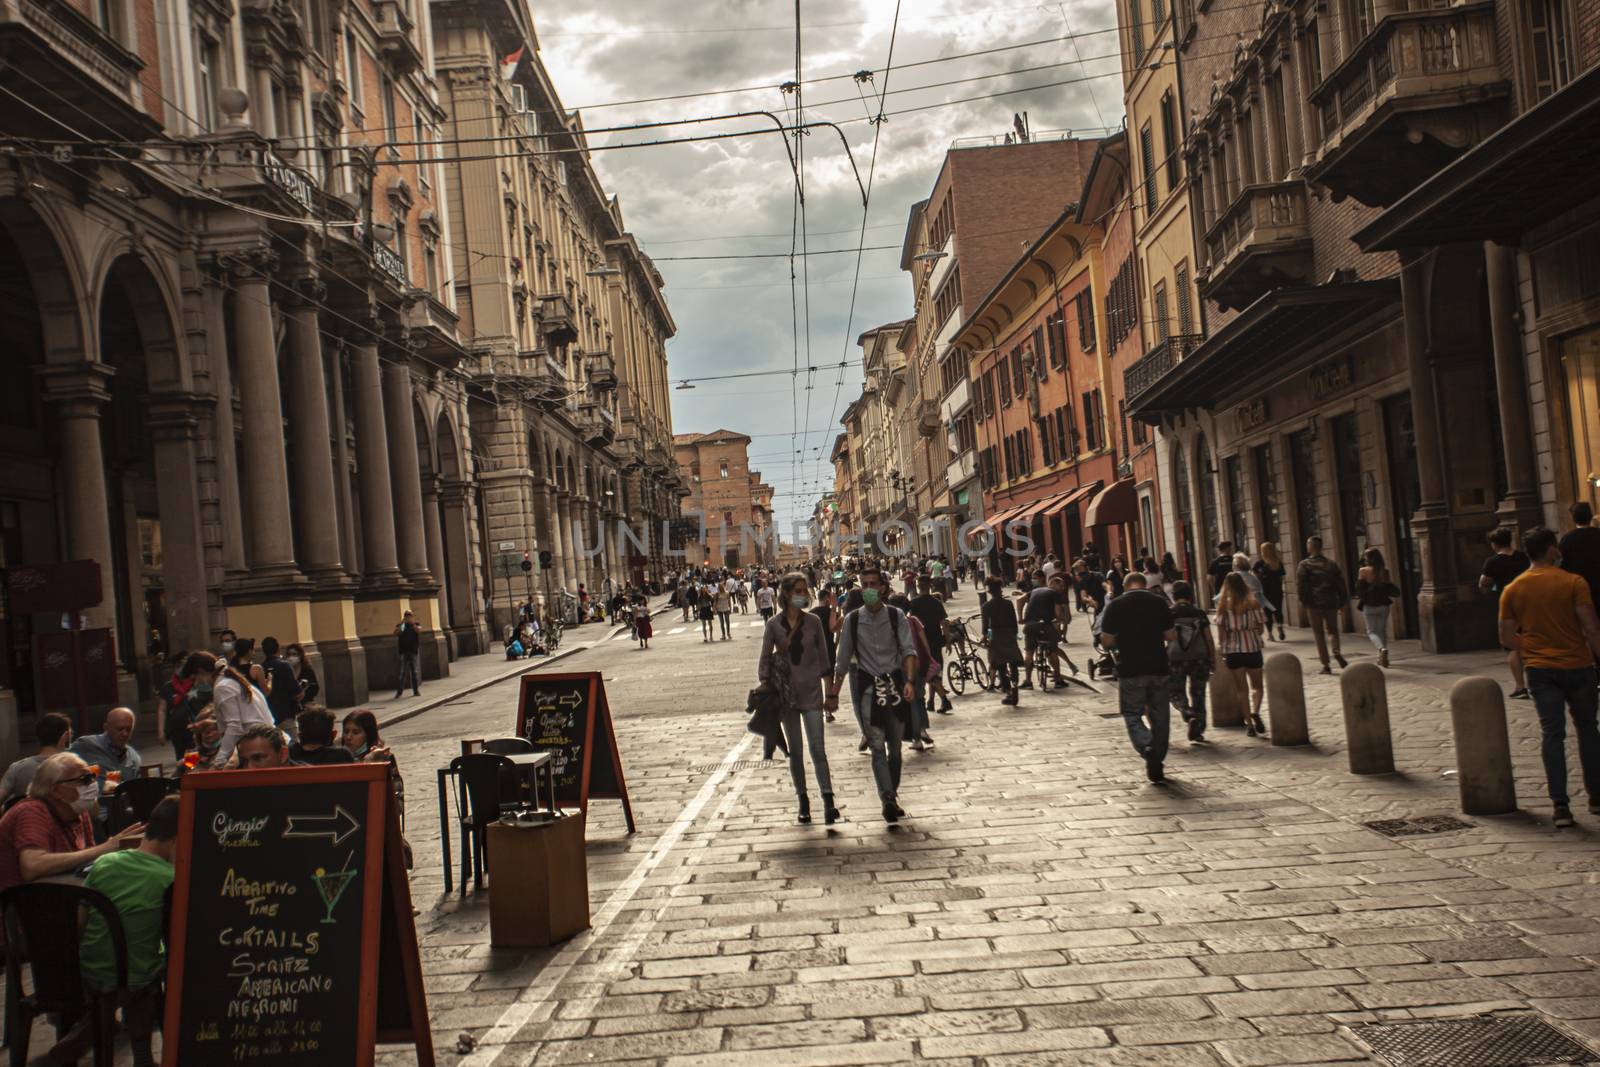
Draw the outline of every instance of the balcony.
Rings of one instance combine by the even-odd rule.
[[[1209,266],[1200,283],[1201,296],[1215,301],[1225,310],[1242,308],[1272,287],[1307,282],[1313,269],[1312,244],[1307,213],[1305,184],[1301,180],[1247,186],[1204,237]]]
[[[574,311],[570,300],[565,294],[552,293],[538,296],[540,330],[547,343],[558,347],[571,344],[579,338]]]
[[[969,450],[961,453],[946,466],[946,477],[947,485],[953,491],[976,475],[976,456],[974,452]]]
[[[366,237],[367,250],[377,271],[402,291],[409,291],[410,285],[405,262],[398,252],[373,237],[369,232]]]
[[[1130,411],[1134,406],[1138,397],[1153,386],[1204,340],[1200,335],[1171,335],[1162,341],[1151,351],[1127,368],[1124,373],[1124,400]]]
[[[0,53],[7,68],[49,88],[31,94],[30,104],[47,115],[7,102],[8,132],[59,137],[58,123],[76,127],[89,117],[95,138],[107,133],[113,137],[139,141],[162,135],[161,125],[141,104],[138,81],[146,62],[85,16],[77,6],[60,0],[15,0],[0,5]],[[29,82],[13,79],[13,85],[26,91]]]
[[[944,424],[941,416],[940,405],[937,401],[929,400],[922,400],[917,404],[916,413],[916,427],[919,435],[925,437],[933,437],[940,432]]]
[[[1349,196],[1369,206],[1388,206],[1499,127],[1504,120],[1509,87],[1498,66],[1494,2],[1481,0],[1459,6],[1402,12],[1386,16],[1309,96],[1320,121],[1321,142],[1316,162],[1305,171],[1308,180],[1328,187],[1336,200]]]
[[[589,384],[593,389],[604,392],[614,390],[618,383],[612,356],[609,351],[586,352],[585,360]]]
[[[586,442],[593,445],[602,446],[610,444],[615,437],[615,421],[612,412],[602,404],[591,402],[581,404],[578,414],[578,422]]]
[[[231,202],[276,213],[301,217],[319,217],[323,198],[308,174],[279,155],[252,133],[214,145],[214,161],[219,164],[204,174],[203,180]]]
[[[942,411],[944,421],[951,424],[971,406],[971,387],[969,381],[964,377],[959,380],[957,384],[944,395]]]
[[[405,5],[396,0],[377,0],[373,5],[373,14],[379,46],[396,72],[403,75],[423,66],[423,58],[416,40],[414,21]]]
[[[535,399],[548,404],[557,404],[564,400],[571,391],[571,384],[563,364],[542,350],[530,350],[519,353],[522,363],[521,372],[534,391]]]

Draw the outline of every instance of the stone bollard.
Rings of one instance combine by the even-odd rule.
[[[1457,682],[1450,691],[1450,702],[1462,811],[1467,814],[1482,815],[1506,814],[1517,810],[1514,778],[1510,755],[1504,698],[1499,683],[1487,677],[1467,677]]]
[[[1264,670],[1266,697],[1270,721],[1270,737],[1273,747],[1286,747],[1306,745],[1310,743],[1308,730],[1302,670],[1299,657],[1292,652],[1278,652],[1266,658]]]
[[[1210,724],[1220,727],[1243,727],[1246,704],[1240,696],[1233,677],[1226,667],[1219,651],[1208,685],[1208,693],[1210,704]]]
[[[1395,771],[1384,671],[1374,663],[1362,662],[1353,665],[1341,672],[1340,683],[1350,771],[1355,774],[1385,774]]]

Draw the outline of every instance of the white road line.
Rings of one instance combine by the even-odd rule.
[[[747,624],[750,628],[765,626],[765,620],[758,619]]]
[[[684,632],[688,627],[679,626],[667,631],[667,635],[675,635]]]
[[[489,1067],[497,1061],[507,1045],[528,1025],[549,1020],[556,1006],[551,995],[588,949],[603,936],[648,878],[682,838],[740,758],[754,735],[745,734],[726,756],[674,822],[653,844],[648,852],[592,918],[591,928],[566,943],[480,1040],[474,1052],[458,1061],[459,1067]],[[736,789],[742,789],[742,779],[736,779]]]

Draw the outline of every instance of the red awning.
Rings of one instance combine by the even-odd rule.
[[[1066,493],[1056,493],[1048,494],[1030,505],[1013,517],[1014,520],[1025,521],[1030,521],[1038,517],[1073,490]]]
[[[1070,506],[1076,503],[1080,503],[1099,489],[1102,484],[1098,479],[1094,481],[1079,487],[1064,494],[1053,502],[1049,509],[1044,514],[1044,518],[1048,519],[1063,512]]]
[[[1097,494],[1089,505],[1085,525],[1091,527],[1135,523],[1138,518],[1138,506],[1135,482],[1131,477],[1113,483]]]
[[[1003,524],[1012,520],[1021,511],[1031,506],[1031,502],[1019,505],[1015,505],[985,519],[984,524],[992,529],[997,529]]]

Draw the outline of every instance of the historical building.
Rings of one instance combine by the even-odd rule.
[[[446,119],[454,85],[436,81],[434,27],[394,0],[294,6],[135,2],[0,10],[6,136],[14,146],[0,166],[0,241],[7,384],[0,436],[0,560],[6,568],[76,559],[98,563],[101,591],[82,623],[115,661],[117,699],[147,703],[179,650],[215,647],[220,630],[303,645],[331,705],[353,705],[397,682],[394,627],[409,608],[424,630],[423,675],[446,674],[450,658],[488,649],[489,552],[497,534],[482,521],[485,461],[502,447],[500,421],[481,416],[504,396],[473,337],[476,288],[462,270],[490,258],[461,231],[452,199],[462,168],[438,142],[466,134]],[[662,337],[671,330],[653,270],[628,247],[614,205],[599,193],[580,152],[567,165],[584,188],[570,214],[605,215],[609,228],[582,229],[610,273],[572,300],[569,377],[581,385],[570,438],[546,433],[540,446],[571,439],[569,487],[597,510],[624,488],[620,467],[589,458],[619,435],[583,404],[617,405],[600,355],[625,332],[589,310],[633,299],[642,308],[628,343],[637,351],[644,461],[666,477]],[[37,651],[61,630],[61,613],[7,612],[0,682],[0,756],[15,742],[17,718],[63,702]],[[492,350],[549,352],[497,320]],[[546,102],[555,149],[582,145],[558,106]],[[533,43],[525,8],[487,18],[518,23]],[[577,286],[572,267],[561,265],[544,284]],[[671,495],[658,479],[651,505],[670,513]],[[438,53],[460,58],[454,37]]]
[[[673,436],[677,474],[689,491],[682,501],[683,514],[693,528],[687,536],[684,560],[688,565],[735,568],[771,563],[778,543],[772,521],[773,487],[761,481],[760,473],[749,469],[748,453],[751,437],[725,428],[707,433],[683,433]]]
[[[1596,6],[1589,3],[1422,5],[1340,0],[1178,12],[1161,26],[1176,39],[1181,94],[1191,104],[1182,147],[1203,302],[1198,334],[1163,326],[1167,313],[1157,300],[1150,325],[1162,342],[1126,372],[1129,412],[1160,427],[1168,449],[1160,468],[1170,544],[1193,572],[1218,539],[1281,542],[1291,563],[1313,534],[1349,569],[1369,546],[1385,552],[1405,593],[1392,625],[1441,652],[1494,643],[1492,605],[1474,593],[1485,533],[1498,524],[1560,523],[1568,503],[1594,497],[1594,365],[1585,341],[1595,299],[1583,253],[1593,235],[1594,199],[1572,146],[1586,143],[1597,94]],[[1193,43],[1236,39],[1231,55]]]
[[[1108,415],[1105,360],[1095,285],[1101,240],[1096,227],[1077,223],[1078,204],[1073,202],[1037,236],[954,334],[953,343],[970,363],[979,480],[984,487],[984,512],[999,544],[1024,552],[1050,552],[1069,559],[1094,542],[1106,557],[1133,552],[1127,525],[1134,519],[1132,483],[1118,482],[1119,428]]]

